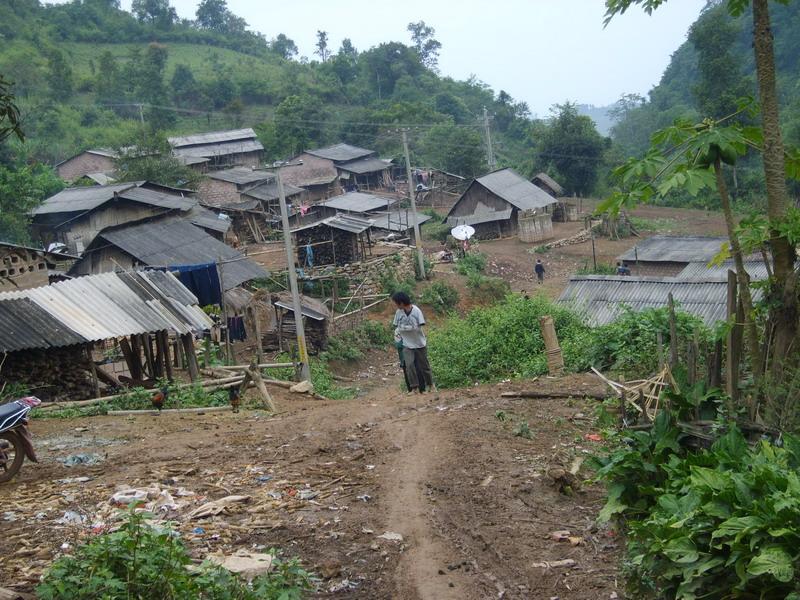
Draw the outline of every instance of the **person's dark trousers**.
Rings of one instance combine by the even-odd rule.
[[[427,355],[427,347],[413,349],[411,348],[403,348],[404,358],[409,387],[412,389],[419,388],[423,392],[422,384],[429,389],[433,387],[432,374]]]

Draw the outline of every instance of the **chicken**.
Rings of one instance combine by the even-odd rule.
[[[168,398],[169,394],[169,390],[166,386],[156,391],[151,397],[151,404],[160,412]]]
[[[241,404],[240,391],[238,387],[231,387],[228,391],[229,395],[229,399],[234,412],[237,413],[239,412],[239,408]]]

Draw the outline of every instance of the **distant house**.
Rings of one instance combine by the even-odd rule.
[[[557,198],[558,197],[563,196],[564,192],[563,187],[547,174],[542,172],[534,176],[531,181],[533,184],[542,189],[552,196]]]
[[[46,285],[51,282],[51,278],[61,276],[79,258],[76,256],[4,242],[0,242],[0,292],[28,289]]]
[[[55,165],[56,172],[61,179],[69,182],[73,182],[83,177],[93,174],[97,174],[110,175],[116,169],[115,160],[119,157],[115,151],[107,149],[89,149],[71,157]]]
[[[303,163],[297,166],[285,167],[286,180],[297,186],[309,189],[311,201],[315,201],[339,194],[342,188],[352,191],[383,189],[391,186],[391,161],[380,159],[375,151],[341,143],[329,147],[306,151],[290,160],[290,164]],[[311,189],[326,186],[322,189]]]
[[[314,223],[296,228],[292,230],[298,254],[299,266],[344,265],[364,260],[371,252],[370,227],[374,224],[373,220],[346,214],[340,214]]]
[[[691,263],[708,263],[720,252],[723,246],[729,242],[727,237],[679,236],[670,236],[656,235],[641,241],[635,246],[618,257],[617,260],[625,263],[634,275],[671,277],[677,275]]]
[[[721,264],[710,264],[707,262],[694,262],[690,263],[676,275],[676,279],[687,280],[712,280],[727,281],[729,271],[736,271],[736,267],[733,259],[723,261]],[[764,281],[770,277],[770,271],[763,259],[759,260],[752,257],[746,257],[743,262],[745,269],[749,276],[751,281]]]
[[[206,206],[223,209],[229,207],[234,207],[242,202],[241,194],[245,190],[262,182],[274,179],[274,174],[268,171],[239,166],[226,169],[209,172],[198,186],[197,195],[200,202]]]
[[[129,224],[101,231],[69,273],[76,275],[93,274],[150,267],[165,268],[221,263],[222,284],[226,291],[248,281],[269,276],[266,271],[229,246],[219,241],[201,228],[180,217],[166,217],[151,221]]]
[[[100,186],[68,188],[48,198],[33,211],[32,228],[35,237],[39,239],[45,247],[54,242],[65,244],[71,254],[81,254],[92,242],[98,233],[109,227],[139,221],[172,212],[185,213],[197,205],[190,190],[181,190],[147,182],[141,181]]]
[[[552,237],[552,221],[550,211],[557,202],[555,198],[509,168],[504,168],[473,180],[449,212],[445,221],[453,227],[464,224],[473,226],[476,230],[476,236],[481,239],[486,239],[519,235],[523,241],[538,241]]]
[[[369,216],[374,222],[372,229],[376,238],[381,239],[387,239],[408,238],[414,244],[413,215],[410,209],[397,208],[377,215]],[[430,215],[417,212],[417,222],[419,226],[433,218]]]
[[[581,315],[588,324],[597,326],[612,322],[626,309],[638,311],[650,308],[667,307],[670,292],[680,309],[701,319],[710,326],[727,318],[727,281],[718,278],[709,280],[695,279],[682,280],[670,277],[611,276],[591,275],[572,277],[558,302],[569,306]],[[754,299],[760,297],[760,291],[753,288]]]
[[[256,134],[252,128],[219,131],[168,138],[168,142],[172,148],[173,154],[184,161],[193,161],[197,159],[207,159],[209,168],[221,168],[233,166],[258,166],[262,161],[264,148],[257,138]]]
[[[332,198],[319,204],[326,216],[331,216],[339,212],[351,213],[358,215],[363,215],[387,210],[392,205],[397,203],[397,199],[360,192],[349,192]]]
[[[362,192],[349,192],[339,196],[335,197],[318,205],[321,210],[321,214],[326,217],[344,213],[356,216],[373,221],[372,229],[379,237],[397,236],[413,238],[413,221],[410,209],[398,207],[398,199]],[[433,218],[428,215],[417,213],[418,224],[421,224]]]

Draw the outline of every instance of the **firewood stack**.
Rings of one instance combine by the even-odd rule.
[[[25,385],[30,393],[44,400],[79,400],[92,397],[94,392],[92,375],[86,351],[80,346],[44,349],[36,349],[13,352],[8,354],[0,370],[0,385],[16,383]]]

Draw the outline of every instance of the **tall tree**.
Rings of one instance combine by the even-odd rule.
[[[167,47],[157,43],[150,43],[146,49],[139,70],[139,80],[136,85],[139,99],[150,106],[147,110],[147,120],[153,129],[158,130],[164,129],[175,122],[175,113],[165,105],[169,104],[164,81],[164,77],[168,55]]]
[[[578,113],[576,105],[569,102],[553,107],[553,116],[543,132],[538,155],[541,163],[553,165],[562,178],[564,186],[568,192],[583,195],[591,194],[595,190],[602,161],[605,144],[594,123],[590,117]]]
[[[769,244],[773,261],[773,277],[771,283],[770,295],[772,299],[768,331],[773,334],[771,370],[777,380],[781,380],[787,366],[794,366],[797,362],[796,341],[799,323],[798,283],[794,265],[796,258],[796,248],[786,229],[790,206],[786,181],[786,158],[780,123],[773,38],[768,0],[752,0],[754,58],[760,106],[763,139],[762,158],[767,194],[767,211],[769,222]],[[649,14],[666,0],[606,0],[606,22],[635,4],[641,5]],[[740,16],[750,4],[750,0],[727,0],[728,11],[734,16]],[[789,356],[793,349],[795,358],[789,362]],[[789,0],[779,0],[786,4]]]
[[[168,28],[178,20],[177,14],[174,8],[170,6],[169,0],[132,0],[131,9],[135,17],[140,21],[152,24],[160,28]]]
[[[275,114],[275,128],[280,147],[285,155],[295,154],[315,144],[321,143],[323,138],[323,124],[327,115],[321,102],[315,97],[306,94],[289,96],[276,107]]]
[[[68,99],[72,96],[74,88],[73,70],[65,58],[63,53],[58,49],[52,49],[47,52],[47,80],[50,91],[50,95],[55,99]]]
[[[419,57],[422,64],[428,68],[435,71],[438,67],[439,52],[442,46],[440,42],[434,38],[435,32],[434,28],[426,25],[424,21],[410,22],[406,28],[411,34],[413,45]]]
[[[430,166],[467,177],[473,177],[483,174],[486,170],[486,164],[482,147],[482,141],[480,136],[476,131],[455,125],[451,123],[443,123],[431,127],[422,141],[422,159]]]
[[[4,79],[0,73],[0,143],[14,134],[20,141],[24,141],[24,134],[21,125],[21,118],[15,97],[11,90],[12,84]]]
[[[317,38],[315,54],[319,56],[322,62],[325,63],[328,59],[330,55],[330,51],[328,47],[328,34],[326,31],[318,30],[317,33]]]
[[[195,15],[197,24],[202,28],[219,31],[224,31],[229,11],[226,0],[201,0],[198,5]]]
[[[119,89],[119,70],[116,60],[109,50],[105,50],[100,56],[98,60],[99,73],[95,77],[95,92],[98,103],[112,103],[119,99],[122,90]]]
[[[287,60],[291,59],[298,54],[298,48],[294,41],[281,32],[271,43],[271,48],[273,51]]]
[[[171,80],[172,95],[177,105],[189,105],[194,98],[195,100],[199,90],[198,84],[190,67],[185,64],[177,64]]]
[[[45,198],[61,190],[64,184],[50,168],[40,163],[28,164],[20,164],[7,167],[0,165],[0,240],[23,244],[30,243],[29,233],[30,217],[31,212]]]

